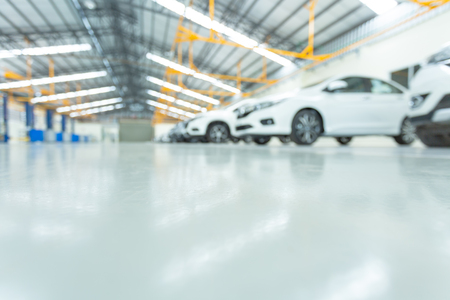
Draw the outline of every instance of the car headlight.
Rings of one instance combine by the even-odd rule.
[[[251,105],[240,108],[237,112],[238,119],[243,118],[247,116],[253,112],[263,109],[268,108],[280,103],[286,99],[281,99],[283,100],[269,101],[260,103],[253,105]]]
[[[419,107],[424,103],[426,99],[429,95],[430,94],[425,94],[421,95],[416,95],[411,98],[410,103],[409,103],[411,108],[414,109]]]

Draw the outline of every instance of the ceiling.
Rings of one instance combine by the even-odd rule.
[[[91,96],[90,101],[120,96],[128,103],[143,103],[150,97],[145,93],[148,88],[159,89],[145,79],[147,75],[163,78],[165,68],[145,58],[147,51],[170,59],[174,55],[170,51],[177,27],[179,16],[151,0],[0,0],[0,45],[2,50],[32,47],[86,43],[93,45],[93,50],[78,53],[51,56],[55,63],[55,76],[101,70],[107,70],[107,65],[111,65],[108,76],[81,82],[83,89],[115,85],[118,89],[108,95]],[[215,0],[215,19],[261,43],[268,41],[269,47],[299,52],[306,46],[308,34],[308,10],[304,7],[308,0]],[[319,0],[316,7],[315,42],[317,48],[376,16],[373,12],[358,0]],[[237,62],[242,61],[242,77],[258,77],[262,70],[262,57],[248,49],[196,42],[194,46],[194,62],[201,72],[235,75]],[[26,57],[0,59],[0,67],[9,69],[20,74],[26,74]],[[48,57],[33,57],[33,78],[48,77]],[[185,77],[184,82],[189,89],[209,89],[209,83],[190,77]],[[194,0],[193,7],[204,14],[209,14],[209,0]],[[281,68],[280,64],[268,60],[268,76]],[[193,23],[193,30],[202,35],[208,36],[210,31]],[[67,86],[63,84],[57,84],[56,92],[64,92]],[[242,87],[244,91],[255,89],[251,83]],[[130,104],[121,114],[129,114]],[[188,58],[188,48],[184,47],[184,56]],[[152,115],[148,113],[140,112],[141,116]],[[135,113],[141,108],[134,106]],[[85,17],[89,25],[82,21]],[[90,24],[92,31],[87,30]],[[72,90],[76,86],[72,82]],[[191,21],[185,20],[185,25]]]

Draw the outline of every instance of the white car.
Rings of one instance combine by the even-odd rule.
[[[313,86],[297,90],[287,97],[276,96],[271,101],[269,96],[262,101],[239,110],[238,119],[236,126],[237,136],[252,135],[258,144],[265,144],[274,136],[286,138],[290,138],[299,145],[312,145],[321,135],[336,137],[341,144],[348,144],[353,136],[376,135],[386,135],[394,137],[395,141],[402,145],[411,144],[415,139],[415,129],[408,119],[409,111],[410,93],[402,86],[394,82],[389,82],[375,78],[370,78],[363,76],[350,75],[331,78]]]
[[[237,114],[237,112],[241,107],[252,104],[254,99],[246,99],[230,105],[222,109],[199,114],[194,118],[188,121],[185,128],[186,133],[190,139],[203,138],[210,142],[217,143],[224,143],[231,139],[235,142],[240,140],[235,138],[236,134],[235,126]]]
[[[423,143],[432,147],[450,147],[450,45],[448,45],[439,52],[431,57],[426,65],[419,70],[411,82],[411,91],[413,95],[411,103],[412,110],[411,117],[411,121],[417,128],[417,134]]]

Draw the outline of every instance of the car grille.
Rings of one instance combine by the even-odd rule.
[[[242,125],[244,126],[240,126],[236,127],[236,130],[239,131],[249,129],[253,127],[250,125]]]

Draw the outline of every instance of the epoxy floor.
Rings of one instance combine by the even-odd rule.
[[[391,145],[375,147],[365,146],[340,147],[326,143],[316,147],[224,145],[119,144],[39,145],[0,145],[0,300],[138,300],[142,299],[211,300],[251,299],[266,300],[349,300],[358,299],[409,300],[450,300],[450,149],[403,148]]]

